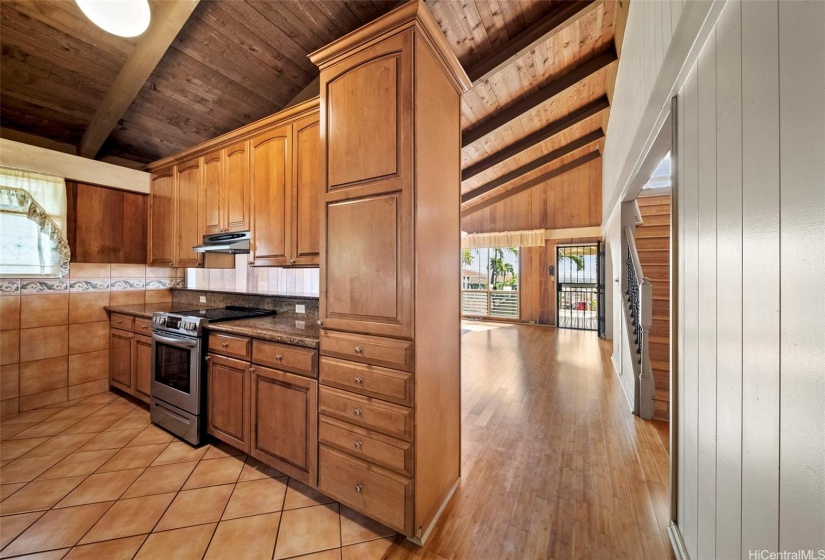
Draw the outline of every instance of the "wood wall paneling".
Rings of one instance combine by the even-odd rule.
[[[147,240],[148,196],[141,194],[81,183],[67,181],[67,235],[72,253],[71,258],[72,262],[96,263],[145,263],[147,255]]]

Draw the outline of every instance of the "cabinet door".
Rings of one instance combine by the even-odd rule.
[[[251,264],[258,265],[283,266],[289,264],[290,236],[289,188],[291,184],[291,124],[264,133],[251,140],[251,172],[252,224],[251,233],[252,239]]]
[[[301,481],[315,486],[317,477],[317,381],[301,376],[255,365],[252,372],[252,393],[251,397],[252,433],[250,455]]]
[[[249,229],[250,200],[249,193],[250,189],[249,178],[249,163],[248,142],[241,142],[224,149],[224,178],[225,182],[224,191],[225,210],[224,226],[225,230],[230,232],[245,231]]]
[[[132,359],[131,355],[133,334],[129,332],[116,329],[110,329],[110,385],[127,392],[131,393],[133,388],[132,371]]]
[[[208,362],[207,385],[208,402],[207,417],[207,432],[217,438],[247,452],[249,451],[249,385],[250,363],[210,354]]]
[[[321,160],[319,115],[315,114],[300,120],[293,124],[293,164],[292,213],[292,254],[290,260],[299,265],[318,265],[320,248],[320,197],[323,190],[323,180],[321,172]]]
[[[176,228],[175,267],[197,267],[201,265],[202,254],[193,252],[191,248],[202,243],[200,215],[202,186],[200,159],[189,162],[177,165],[176,196]]]
[[[204,225],[203,234],[209,234],[220,233],[224,227],[222,211],[223,205],[222,199],[223,195],[223,166],[222,151],[218,150],[203,157],[203,205]]]
[[[152,349],[152,342],[150,337],[146,336],[135,335],[132,340],[133,344],[131,350],[132,365],[134,384],[134,395],[145,402],[150,402],[151,392],[152,371],[151,367]]]
[[[412,30],[381,42],[321,72],[321,108],[325,142],[327,192],[345,189],[367,188],[374,193],[401,189],[411,176],[412,154],[411,126],[412,120],[412,87],[411,70]]]
[[[391,336],[411,337],[413,333],[412,295],[413,285],[411,229],[407,198],[400,192],[327,203],[323,234],[325,266],[321,266],[320,311],[324,326],[331,329]]]
[[[150,240],[148,266],[174,266],[174,216],[175,168],[170,169],[153,175],[151,181],[150,204]]]

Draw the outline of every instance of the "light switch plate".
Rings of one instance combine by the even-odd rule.
[[[299,314],[304,314],[306,313],[304,304],[296,304],[295,308],[295,312]]]
[[[206,296],[199,296],[199,299],[200,303],[206,303]]]

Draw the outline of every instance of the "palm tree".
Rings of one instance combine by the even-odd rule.
[[[493,249],[493,255],[490,260],[491,281],[490,286],[494,288],[498,277],[500,274],[505,279],[508,272],[515,273],[512,265],[504,262],[504,257],[505,253],[517,256],[518,254],[518,249],[511,247],[500,247]]]
[[[462,266],[470,266],[473,264],[475,257],[472,249],[468,248],[462,248]]]

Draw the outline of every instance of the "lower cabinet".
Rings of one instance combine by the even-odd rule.
[[[109,382],[111,386],[130,394],[147,403],[150,403],[151,381],[152,377],[151,364],[152,353],[150,337],[136,334],[122,329],[112,328],[110,332],[110,357]]]
[[[318,407],[318,381],[310,376],[317,376],[317,351],[242,337],[211,333],[209,337],[207,363],[207,433],[241,450],[262,462],[302,482],[315,486],[317,477]],[[283,364],[283,368],[303,372],[304,376],[259,364]],[[243,355],[251,356],[252,362],[231,357]]]
[[[207,433],[249,454],[249,432],[250,428],[249,413],[250,375],[251,365],[247,362],[210,353],[208,357],[207,382]]]
[[[252,366],[251,415],[253,427],[251,437],[251,456],[276,468],[294,478],[314,486],[317,478],[317,405],[318,383],[313,379],[260,366]]]

